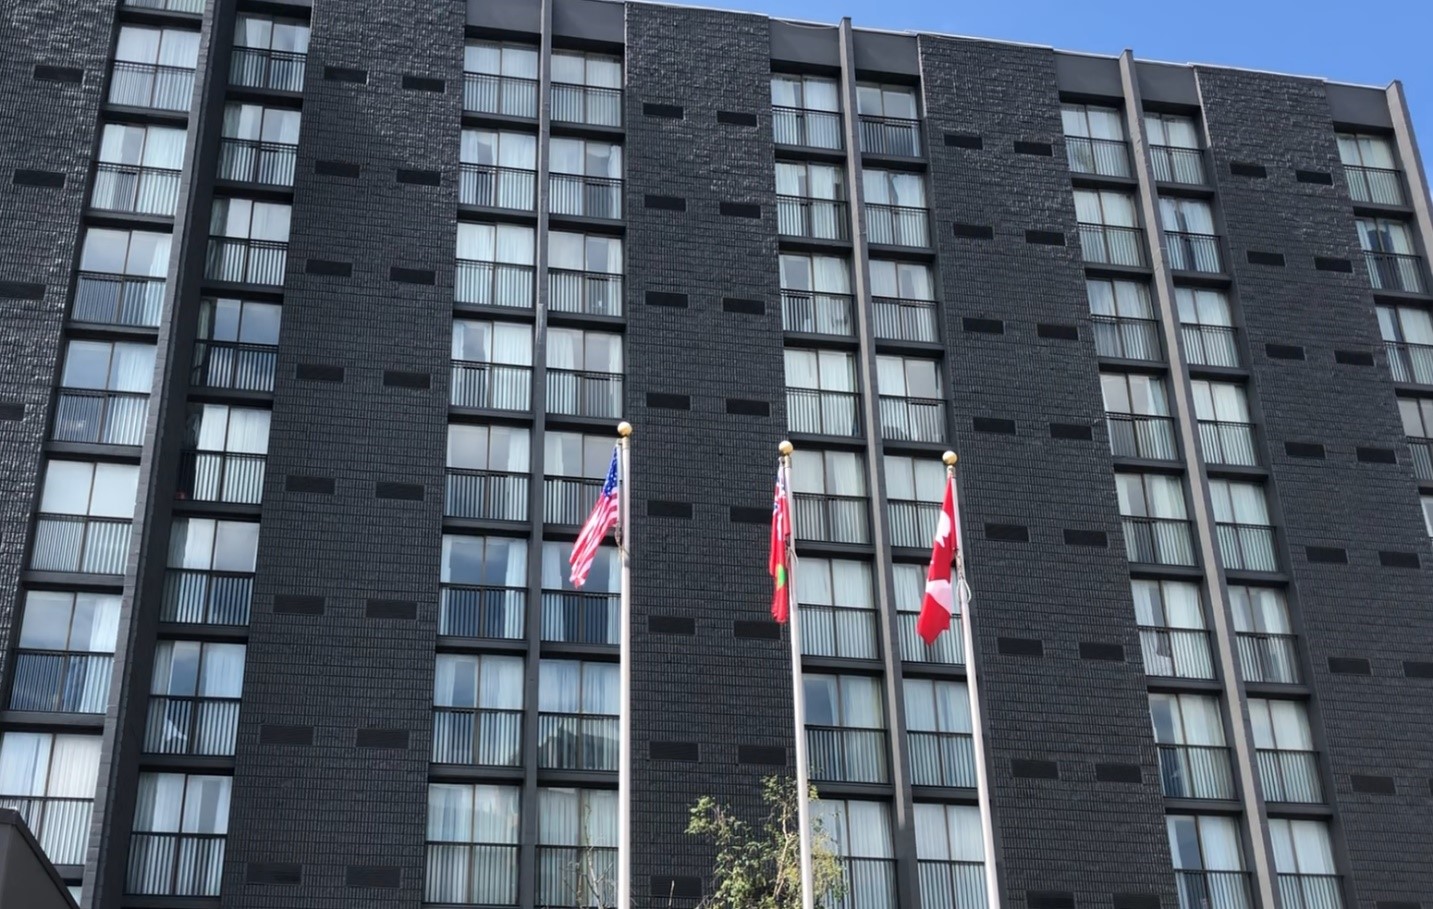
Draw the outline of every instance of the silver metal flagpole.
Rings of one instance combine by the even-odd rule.
[[[785,544],[789,565],[786,579],[793,688],[794,737],[798,807],[800,869],[803,909],[814,909],[815,904],[812,837],[809,797],[810,790],[808,749],[805,728],[804,686],[801,669],[801,646],[799,604],[794,581],[796,568],[793,542],[795,538],[794,502],[791,491],[791,457],[794,447],[789,441],[782,441],[779,446],[783,493],[786,498],[789,536]]]
[[[951,485],[956,534],[957,576],[953,591],[955,602],[960,606],[960,623],[965,659],[965,668],[972,728],[972,739],[982,831],[986,893],[986,906],[990,909],[999,909],[1000,902],[993,836],[991,796],[986,765],[984,740],[974,656],[975,651],[969,605],[964,596],[964,558],[965,550],[961,531],[962,525],[955,472],[958,457],[952,450],[943,454],[948,481]]]
[[[621,909],[632,909],[632,788],[631,679],[632,675],[630,583],[631,579],[631,553],[634,536],[631,529],[630,448],[631,424],[623,420],[618,426],[619,468],[620,571],[619,668],[620,685],[619,726],[618,892],[617,906]]]

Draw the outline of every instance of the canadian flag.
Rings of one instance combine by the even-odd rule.
[[[928,571],[925,593],[916,626],[917,632],[928,645],[933,645],[940,634],[950,627],[952,618],[966,608],[970,599],[970,590],[965,581],[963,560],[958,548],[958,515],[954,477],[949,477],[947,482],[943,503],[934,539],[932,556]],[[955,568],[955,584],[952,583],[952,564]]]

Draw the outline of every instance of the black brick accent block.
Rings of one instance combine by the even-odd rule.
[[[1296,182],[1319,185],[1333,185],[1333,177],[1331,173],[1323,171],[1298,169],[1295,172]]]
[[[1422,909],[1421,903],[1416,901],[1394,901],[1383,900],[1375,902],[1375,909]]]
[[[658,760],[684,762],[700,762],[700,749],[698,743],[692,742],[653,741],[649,742],[649,759]]]
[[[18,402],[10,402],[0,402],[0,421],[9,422],[19,421],[23,419],[25,410],[25,404]]]
[[[953,223],[953,230],[954,236],[965,239],[990,240],[994,239],[994,231],[993,226],[957,223]]]
[[[703,894],[702,879],[696,876],[651,876],[650,881],[650,895],[654,901],[677,900],[700,900]],[[653,903],[664,906],[666,902],[658,903]]]
[[[1011,775],[1018,778],[1043,779],[1060,779],[1059,766],[1055,761],[1032,759],[1011,759]]]
[[[1305,546],[1306,562],[1317,564],[1347,564],[1347,553],[1345,549],[1337,547],[1313,546]]]
[[[1029,244],[1057,246],[1066,246],[1066,238],[1064,232],[1051,230],[1033,230],[1025,230],[1025,242]]]
[[[1075,441],[1092,441],[1092,427],[1087,424],[1051,423],[1049,427],[1050,438]]]
[[[43,81],[76,84],[82,84],[84,80],[84,71],[80,68],[42,64],[38,64],[34,67],[33,74],[34,81]]]
[[[285,479],[285,488],[286,492],[332,495],[335,489],[335,480],[330,477],[320,477],[290,474]]]
[[[1266,343],[1265,348],[1266,355],[1271,359],[1300,360],[1306,359],[1303,346],[1270,343]]]
[[[647,504],[647,516],[652,517],[658,517],[690,520],[693,516],[693,507],[692,503],[669,501],[649,500]]]
[[[1325,449],[1323,445],[1319,443],[1297,442],[1285,442],[1284,448],[1287,455],[1293,458],[1314,459],[1321,460],[1326,457]]]
[[[758,119],[756,115],[748,112],[726,111],[718,111],[716,115],[717,122],[721,124],[750,127],[758,126]]]
[[[1013,144],[1014,152],[1018,154],[1052,157],[1054,152],[1052,143],[1021,140],[1015,140]]]
[[[1108,537],[1105,531],[1072,529],[1066,528],[1063,532],[1064,541],[1066,545],[1108,548]]]
[[[273,613],[278,614],[307,615],[322,615],[325,610],[325,598],[317,595],[275,594],[273,604]]]
[[[1385,567],[1415,569],[1421,567],[1420,558],[1416,552],[1405,552],[1381,550],[1379,554],[1380,564]]]
[[[1393,449],[1372,447],[1357,447],[1356,452],[1356,457],[1359,462],[1383,464],[1397,464],[1397,459],[1396,453]]]
[[[387,499],[411,501],[423,501],[425,497],[425,490],[423,484],[418,484],[390,481],[378,482],[375,486],[375,497],[381,499]]]
[[[410,734],[409,730],[403,729],[369,728],[361,728],[356,731],[355,742],[356,747],[363,748],[404,749],[409,748]]]
[[[1355,774],[1350,776],[1350,785],[1354,792],[1391,795],[1396,794],[1396,785],[1393,777],[1374,775],[1363,775]]]
[[[981,136],[971,134],[955,133],[944,133],[944,146],[974,150],[983,149],[983,140]]]
[[[368,80],[368,73],[365,69],[330,66],[325,66],[323,72],[323,80],[360,84],[366,84]]]
[[[302,883],[303,873],[303,865],[295,863],[256,862],[249,862],[246,868],[245,882],[250,884],[271,885],[298,885]]]
[[[785,746],[738,745],[738,763],[743,764],[777,766],[784,766],[787,761]]]
[[[695,635],[695,621],[689,617],[665,616],[648,616],[648,632],[652,634],[660,634],[690,636]]]
[[[1075,898],[1073,892],[1063,891],[1032,891],[1026,891],[1026,899],[1027,909],[1075,909]]]
[[[760,316],[764,315],[766,311],[765,301],[757,299],[725,297],[722,301],[722,308],[724,312],[747,315]]]
[[[296,365],[295,378],[302,381],[334,382],[339,383],[344,382],[345,372],[344,367],[321,364],[301,363]]]
[[[406,90],[444,93],[446,88],[444,79],[408,75],[404,75],[402,79],[402,88]]]
[[[691,401],[689,396],[680,394],[649,392],[646,397],[646,403],[649,408],[687,411],[691,409]]]
[[[312,275],[336,277],[350,277],[352,273],[352,263],[310,258],[306,261],[305,273]]]
[[[1369,659],[1359,658],[1336,657],[1330,656],[1328,662],[1330,672],[1336,674],[1371,675],[1371,665]]]
[[[1247,252],[1247,260],[1249,264],[1256,265],[1276,267],[1284,267],[1285,263],[1285,259],[1283,253],[1276,253],[1257,251],[1252,250]]]
[[[417,601],[408,600],[381,598],[368,599],[365,608],[365,617],[371,619],[396,620],[414,620],[417,615]]]
[[[1364,366],[1374,366],[1374,358],[1372,352],[1364,351],[1334,350],[1335,362],[1341,365]]]
[[[45,294],[46,288],[44,284],[38,283],[6,281],[0,281],[0,298],[15,299],[42,300]]]
[[[1112,897],[1112,909],[1161,909],[1161,901],[1158,894],[1148,893],[1114,893]]]
[[[1014,435],[1016,432],[1016,425],[1013,420],[1001,418],[972,417],[972,428],[974,432]]]
[[[689,304],[688,294],[673,292],[647,291],[644,298],[647,305],[651,306],[673,308],[687,308]]]
[[[1315,256],[1315,270],[1338,273],[1352,273],[1353,267],[1351,260],[1337,257]]]
[[[14,185],[41,188],[63,188],[67,179],[64,173],[40,170],[15,170],[12,181]]]
[[[768,619],[764,620],[733,620],[733,636],[738,638],[765,640],[780,640],[780,626],[773,620]]]
[[[1079,341],[1079,336],[1078,326],[1072,324],[1050,323],[1038,323],[1037,328],[1037,337],[1058,340]]]
[[[1231,161],[1229,169],[1231,174],[1235,176],[1248,177],[1262,179],[1267,177],[1267,170],[1265,166],[1256,163],[1235,161]]]
[[[684,108],[679,105],[655,103],[643,103],[642,108],[643,116],[670,119],[684,119]]]
[[[1143,782],[1142,770],[1138,764],[1117,763],[1095,763],[1096,780],[1101,782],[1124,783],[1138,784]]]
[[[1123,645],[1110,643],[1096,642],[1079,642],[1079,655],[1081,659],[1101,661],[1125,661],[1125,656]]]
[[[260,726],[259,737],[259,745],[274,746],[308,746],[312,744],[314,728],[308,725],[289,725],[265,724]]]
[[[1003,655],[1044,657],[1043,642],[1038,639],[1033,639],[1006,637],[998,637],[997,642],[998,652]]]
[[[765,524],[770,522],[772,517],[772,508],[756,506],[732,506],[730,509],[729,518],[732,523],[755,524]]]
[[[393,866],[357,866],[351,865],[346,868],[345,884],[351,888],[394,889],[401,887],[402,877],[402,868]]]
[[[985,318],[964,317],[961,324],[964,331],[970,333],[1004,334],[1004,324],[1002,320]]]
[[[765,401],[731,398],[727,398],[725,404],[727,414],[757,417],[770,417],[770,403]]]
[[[355,163],[329,160],[316,160],[314,166],[314,171],[317,175],[356,179],[361,175],[361,165]]]
[[[1027,527],[1020,525],[988,523],[984,524],[985,539],[993,541],[1029,543],[1029,531]]]
[[[651,210],[659,210],[685,212],[687,208],[686,200],[680,197],[648,194],[644,196],[644,207]]]
[[[436,282],[436,276],[435,271],[427,269],[420,269],[390,266],[389,280],[395,282],[426,286],[433,286]]]
[[[1433,679],[1433,662],[1427,661],[1417,661],[1405,660],[1403,663],[1404,675],[1408,678]]]
[[[383,377],[383,384],[387,387],[393,387],[415,389],[429,389],[431,385],[431,375],[427,373],[392,370],[385,370]]]
[[[761,208],[759,204],[752,203],[720,202],[719,207],[719,212],[722,216],[755,219],[761,219]]]
[[[441,186],[442,180],[441,172],[435,170],[417,169],[397,169],[395,177],[397,183],[410,185]]]

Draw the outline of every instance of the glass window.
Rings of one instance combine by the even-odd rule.
[[[852,858],[892,858],[894,854],[888,806],[883,803],[868,801],[821,799],[812,803],[812,814],[820,832],[830,837],[833,850],[837,855]]]
[[[1391,143],[1384,136],[1341,133],[1337,136],[1341,162],[1347,166],[1365,167],[1390,170],[1397,168],[1397,160]]]
[[[299,137],[301,121],[301,111],[268,107],[256,104],[234,102],[226,105],[224,114],[223,137],[277,144],[296,145]]]
[[[614,179],[622,179],[622,146],[603,141],[553,137],[549,143],[550,170],[554,173]]]
[[[1301,702],[1249,697],[1248,704],[1256,749],[1269,749],[1293,751],[1314,751],[1312,734],[1306,709]]]
[[[588,235],[554,231],[549,234],[549,265],[554,269],[561,269],[619,275],[623,272],[622,238],[599,235]]]
[[[1250,419],[1247,399],[1244,388],[1236,384],[1203,380],[1192,380],[1194,405],[1197,419],[1201,421],[1212,421],[1238,423],[1249,423]]]
[[[1182,478],[1151,474],[1122,474],[1116,474],[1117,491],[1121,515],[1129,517],[1145,517],[1171,519],[1185,519],[1187,515]]]
[[[1231,585],[1228,589],[1235,627],[1236,631],[1248,633],[1293,634],[1284,594],[1278,589]]]
[[[939,361],[881,355],[876,357],[878,387],[882,396],[894,396],[932,400],[941,398],[939,371]]]
[[[289,240],[291,205],[233,198],[215,200],[211,220],[211,232],[213,236],[285,243]]]
[[[944,861],[970,863],[983,862],[984,856],[982,824],[979,807],[968,805],[945,805],[916,803],[914,807],[914,819],[918,860],[922,862],[931,861]]]
[[[826,606],[861,609],[873,609],[874,603],[871,568],[868,563],[844,559],[831,559],[805,556],[801,561],[801,598],[803,605]]]
[[[581,714],[615,716],[619,715],[619,666],[614,663],[606,663],[543,659],[539,667],[539,711],[546,713]]]
[[[65,514],[129,519],[133,517],[137,491],[138,466],[134,465],[51,460],[46,467],[39,511],[52,514]]]
[[[885,726],[882,705],[882,687],[879,679],[867,677],[803,673],[803,688],[805,696],[806,722],[808,726],[881,729]]]
[[[115,61],[192,69],[196,68],[200,36],[199,32],[176,29],[159,29],[124,26],[120,30],[115,51]]]
[[[1269,823],[1270,836],[1273,846],[1276,872],[1280,874],[1332,875],[1337,873],[1331,840],[1327,824],[1323,821],[1282,819],[1270,818]]]
[[[1124,140],[1125,135],[1122,111],[1118,109],[1079,104],[1062,104],[1061,108],[1064,136],[1109,140]]]
[[[1224,817],[1170,815],[1167,819],[1167,828],[1175,870],[1198,871],[1243,871],[1241,842],[1236,819]]]
[[[234,42],[236,46],[292,53],[305,54],[308,50],[309,30],[307,26],[297,22],[269,19],[251,15],[240,14],[235,27]]]
[[[529,468],[529,433],[527,428],[495,425],[449,424],[446,467],[455,469],[484,470],[511,473],[526,473]]]
[[[835,80],[813,76],[773,75],[771,86],[771,99],[773,106],[819,111],[835,112],[840,110],[838,84]]]
[[[236,699],[241,696],[246,652],[245,644],[236,644],[189,641],[161,641],[156,644],[154,668],[150,693],[165,696]]]
[[[1100,378],[1105,409],[1107,413],[1169,416],[1169,408],[1164,379],[1159,376],[1123,373],[1114,374],[1101,373]]]
[[[1138,624],[1147,627],[1191,629],[1202,629],[1206,628],[1202,609],[1200,588],[1191,582],[1175,581],[1131,580],[1131,587]]]
[[[888,497],[892,500],[915,501],[933,501],[943,494],[945,486],[945,468],[941,462],[931,457],[914,458],[907,456],[885,455],[883,461]]]
[[[1074,195],[1078,221],[1085,224],[1132,228],[1139,225],[1137,210],[1133,196],[1119,191],[1076,189]]]
[[[523,658],[514,656],[453,654],[437,654],[435,663],[434,706],[442,707],[501,710],[521,710],[523,706],[524,678]]]
[[[1198,149],[1200,145],[1197,126],[1192,118],[1177,115],[1156,113],[1145,113],[1145,122],[1149,144],[1156,146],[1167,146],[1179,148]]]
[[[1220,747],[1226,744],[1219,700],[1215,697],[1189,694],[1149,694],[1150,710],[1156,743],[1166,745],[1182,745]]]
[[[105,124],[102,131],[99,158],[101,162],[161,169],[182,170],[187,134],[185,130],[155,126],[142,126],[119,124]]]
[[[793,453],[793,468],[791,472],[792,492],[852,496],[866,496],[866,488],[864,462],[860,454],[852,452],[818,451],[799,449]]]
[[[1205,235],[1215,234],[1215,229],[1212,210],[1209,204],[1203,200],[1163,197],[1159,201],[1162,227],[1167,231]]]
[[[612,441],[610,437],[568,432],[548,431],[544,437],[545,450],[544,469],[548,476],[578,477],[593,479],[604,479],[610,464],[612,452]]]
[[[903,681],[903,688],[907,726],[909,731],[969,734],[973,732],[968,690],[964,682],[908,678]]]
[[[531,228],[504,224],[477,224],[462,222],[458,224],[457,258],[461,260],[478,261],[531,266],[534,262],[534,233]]]
[[[1147,284],[1138,282],[1118,280],[1087,279],[1086,284],[1091,315],[1125,318],[1154,319],[1153,305]]]
[[[926,200],[923,175],[918,174],[868,169],[863,169],[863,189],[866,203],[874,205],[885,205],[912,208],[926,208]]]
[[[859,115],[912,120],[918,119],[916,93],[910,88],[899,86],[862,84],[857,86],[857,106]]]
[[[1270,522],[1263,487],[1257,484],[1217,479],[1211,479],[1209,485],[1217,522],[1268,526]]]
[[[1363,251],[1406,255],[1416,254],[1413,235],[1405,222],[1383,218],[1356,218],[1355,223],[1358,230]]]
[[[485,537],[445,534],[443,538],[441,564],[441,582],[464,585],[518,588],[526,588],[527,556],[527,544],[525,540],[499,537]]]
[[[573,543],[548,541],[543,543],[542,554],[542,588],[547,591],[575,591],[570,582],[570,560]],[[620,556],[615,546],[601,546],[596,553],[591,571],[581,590],[587,594],[617,594],[620,589]]]
[[[1376,311],[1383,340],[1391,342],[1400,342],[1424,345],[1433,345],[1433,313],[1415,307],[1377,306]]]
[[[476,362],[528,366],[532,364],[532,347],[531,326],[519,323],[489,322],[469,320],[455,320],[453,330],[452,359],[456,361]]]
[[[554,51],[551,59],[552,79],[553,83],[608,88],[620,88],[622,84],[622,62],[618,58],[564,51]]]
[[[935,299],[930,268],[924,264],[875,260],[870,261],[871,290],[872,296],[897,299],[931,301]]]
[[[155,345],[121,342],[72,340],[68,342],[61,380],[61,387],[141,393],[150,393],[153,384]]]
[[[137,832],[226,835],[232,778],[225,776],[190,775],[177,773],[145,773],[140,775],[133,830]]]
[[[190,405],[186,443],[192,450],[263,455],[267,453],[271,413],[266,410],[217,404]]]
[[[101,749],[101,738],[96,735],[70,735],[11,731],[0,735],[0,796],[9,797],[46,796],[60,798],[92,799],[95,793]]]
[[[517,844],[521,814],[519,808],[520,794],[518,788],[506,786],[432,783],[429,787],[427,831],[427,839],[432,842]]]
[[[622,340],[620,335],[601,332],[562,328],[549,329],[547,363],[548,368],[616,374],[623,372]]]
[[[114,653],[121,600],[118,595],[35,590],[26,592],[24,611],[18,643],[20,649],[97,653]]]
[[[780,258],[781,286],[784,291],[807,291],[817,293],[847,295],[851,293],[850,270],[846,261],[837,257],[782,254]]]
[[[1433,399],[1411,398],[1398,398],[1398,405],[1405,434],[1411,437],[1426,439],[1433,435]]]
[[[184,518],[175,521],[171,536],[168,568],[249,573],[255,572],[256,553],[260,526],[257,522],[228,521],[198,518]]]
[[[201,300],[199,337],[213,340],[268,345],[277,345],[278,341],[282,307],[276,304],[225,298]]]
[[[786,383],[787,387],[843,392],[854,392],[856,388],[856,375],[854,355],[839,351],[794,350],[788,349],[784,351]]]
[[[1224,291],[1183,287],[1176,287],[1175,291],[1176,301],[1180,322],[1186,324],[1205,325],[1227,327],[1232,326],[1232,317],[1228,298]]]
[[[465,72],[530,79],[536,80],[538,76],[538,49],[528,46],[502,44],[491,42],[477,42],[468,44],[465,49]]]
[[[82,247],[80,271],[164,278],[168,271],[171,238],[169,234],[90,228],[86,232]]]

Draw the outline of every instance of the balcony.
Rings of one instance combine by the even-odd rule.
[[[939,442],[945,439],[944,401],[940,399],[933,399],[887,396],[878,397],[882,439],[893,441]]]
[[[787,387],[786,394],[788,429],[793,432],[837,436],[860,436],[861,424],[858,410],[859,396],[854,392]]]
[[[1240,422],[1199,420],[1198,425],[1202,450],[1206,464],[1221,466],[1258,466],[1259,460],[1254,439],[1253,424]]]
[[[166,281],[161,277],[140,277],[88,272],[79,272],[77,280],[71,317],[73,321],[132,327],[157,327],[163,310]]]
[[[618,849],[613,847],[576,847],[539,845],[537,849],[537,906],[549,909],[569,909],[616,906]]]
[[[1247,871],[1215,871],[1175,870],[1180,909],[1251,909],[1252,904]]]
[[[538,767],[544,769],[554,769],[600,771],[618,771],[619,749],[619,717],[611,715],[540,713],[538,717]]]
[[[1068,162],[1072,173],[1127,178],[1133,176],[1128,143],[1123,140],[1070,136],[1064,136]]]
[[[1385,341],[1385,347],[1394,381],[1401,382],[1433,386],[1433,345]]]
[[[173,216],[176,210],[181,172],[178,170],[101,162],[97,164],[90,205],[97,210],[168,216]]]
[[[532,367],[469,361],[452,361],[450,404],[454,407],[491,410],[531,411]]]
[[[868,243],[917,248],[929,247],[928,210],[924,208],[872,203],[866,203],[865,208]]]
[[[533,78],[464,72],[463,111],[470,113],[482,113],[529,119],[536,119],[538,110],[538,80]]]
[[[900,611],[898,615],[899,641],[902,660],[907,662],[958,665],[964,665],[963,635],[959,615],[952,616],[950,629],[939,636],[934,645],[928,645],[916,632],[918,612]]]
[[[250,47],[234,47],[230,68],[230,85],[234,87],[254,88],[297,93],[303,91],[307,54]]]
[[[1402,174],[1397,169],[1344,165],[1344,170],[1352,201],[1381,205],[1402,206],[1407,204],[1403,187]]]
[[[189,111],[193,93],[195,70],[187,68],[143,63],[117,61],[113,63],[108,102],[113,105],[183,112]]]
[[[535,194],[536,172],[532,170],[504,167],[494,165],[462,163],[459,174],[459,202],[464,205],[532,212],[535,208]]]
[[[851,337],[854,333],[854,319],[851,294],[833,294],[782,289],[781,294],[784,331]]]
[[[1305,874],[1279,873],[1277,877],[1282,909],[1343,909],[1342,889],[1339,876],[1328,874]]]
[[[179,479],[175,497],[184,500],[256,505],[262,501],[266,462],[266,455],[258,454],[200,451],[181,451]]]
[[[1136,563],[1191,567],[1196,565],[1189,521],[1184,519],[1155,518],[1138,516],[1122,516],[1122,523],[1128,561]]]
[[[1233,779],[1228,748],[1221,746],[1207,746],[1159,744],[1158,749],[1163,794],[1169,798],[1212,799],[1234,799]]]
[[[941,505],[935,502],[890,500],[888,504],[888,512],[891,534],[891,546],[918,548],[929,547],[932,543],[940,516]]]
[[[918,865],[919,887],[923,906],[940,907],[947,909],[986,909],[988,903],[984,864],[977,862],[919,860]]]
[[[527,474],[494,471],[448,468],[446,472],[445,517],[497,521],[527,521],[529,481]]]
[[[559,173],[550,173],[550,214],[579,216],[614,220],[622,218],[622,205],[623,183],[622,179]]]
[[[103,714],[107,708],[113,659],[112,654],[38,650],[19,650],[15,658],[9,708],[13,710],[43,712]]]
[[[1158,362],[1164,360],[1158,320],[1152,319],[1090,315],[1097,356],[1114,358]]]
[[[426,868],[423,900],[427,903],[477,905],[512,906],[517,904],[518,845],[451,843],[430,843],[426,844]]]
[[[252,597],[253,573],[243,573],[169,568],[166,573],[160,620],[174,623],[243,626],[248,624]]]
[[[1373,289],[1378,290],[1423,294],[1428,291],[1424,277],[1422,258],[1416,255],[1387,252],[1364,251],[1364,255]]]
[[[622,121],[623,91],[619,88],[554,82],[551,87],[551,121],[609,127],[621,127]]]
[[[1239,367],[1241,363],[1233,327],[1192,323],[1182,323],[1180,330],[1187,363],[1192,366]]]
[[[148,394],[84,389],[63,388],[58,391],[52,436],[55,441],[100,444],[137,446],[143,444],[145,426],[148,410]]]
[[[205,9],[207,0],[123,0],[123,5],[130,8],[149,9],[192,14],[202,14]]]
[[[1166,416],[1122,413],[1106,413],[1112,455],[1116,457],[1171,461],[1178,459],[1179,451],[1174,429],[1174,420]]]
[[[846,202],[841,200],[813,198],[799,196],[779,195],[777,199],[778,233],[783,236],[831,240],[849,240],[849,221]]]
[[[843,870],[844,895],[839,898],[829,895],[823,896],[821,904],[827,909],[888,909],[899,905],[896,890],[895,860],[887,858],[873,858],[839,857]]]
[[[617,274],[549,268],[549,296],[548,307],[550,312],[567,313],[613,317],[623,316],[623,275]]]
[[[1324,801],[1316,751],[1261,749],[1256,750],[1256,757],[1265,802],[1297,803],[1320,803]]]
[[[860,149],[864,154],[903,157],[922,157],[920,120],[913,119],[866,114],[859,114]]]
[[[1154,174],[1156,181],[1192,185],[1204,185],[1206,181],[1202,150],[1195,148],[1159,145],[1151,145],[1150,150]]]
[[[842,117],[839,112],[812,110],[798,108],[773,106],[774,143],[782,145],[838,150],[843,149],[843,134]]]
[[[1165,235],[1170,268],[1177,271],[1189,271],[1207,273],[1222,273],[1224,269],[1221,254],[1220,239],[1217,235],[1166,230]]]
[[[870,544],[869,510],[869,500],[864,497],[793,493],[795,538],[802,541],[859,544]]]
[[[908,736],[912,769],[912,785],[964,788],[975,788],[977,784],[972,734],[917,731],[909,731]]]
[[[909,342],[936,343],[938,339],[936,320],[936,305],[934,301],[906,299],[876,296],[872,298],[873,308],[874,334],[877,339]]]
[[[131,838],[126,890],[129,894],[169,896],[219,896],[223,867],[225,834],[134,833]]]
[[[1141,228],[1116,226],[1081,222],[1078,226],[1082,256],[1086,264],[1104,264],[1135,267],[1147,267],[1144,232]]]
[[[1298,684],[1301,680],[1295,635],[1241,631],[1236,633],[1236,641],[1242,672],[1246,682],[1289,684]]]
[[[819,726],[806,726],[811,780],[817,781],[863,783],[883,783],[888,781],[886,737],[886,730]]]
[[[624,408],[623,374],[550,368],[547,372],[547,410],[550,414],[597,418],[616,418],[621,416]]]
[[[1273,526],[1219,522],[1216,527],[1222,559],[1226,570],[1237,570],[1270,572],[1277,571],[1279,566],[1274,544],[1274,530]]]
[[[288,187],[293,185],[297,145],[225,137],[221,141],[217,177],[220,180]]]
[[[1145,672],[1149,676],[1169,678],[1214,679],[1214,672],[1207,630],[1146,626],[1140,626],[1139,631]]]
[[[1423,482],[1433,482],[1433,439],[1416,437],[1409,437],[1407,440],[1412,457],[1412,462],[1416,479]]]
[[[211,237],[208,246],[205,267],[205,276],[208,280],[258,285],[283,286],[286,263],[287,243],[272,241]]]
[[[196,341],[191,384],[197,388],[224,389],[260,392],[273,392],[278,350],[273,346],[238,342],[206,340]]]
[[[530,309],[534,307],[535,270],[532,266],[459,259],[456,264],[455,281],[455,301],[461,304]]]
[[[515,767],[521,765],[522,723],[523,714],[520,710],[477,709],[434,706],[433,711],[433,738],[432,763],[477,766]]]
[[[541,597],[541,637],[542,641],[603,645],[620,645],[620,594],[612,592],[582,592],[566,590],[543,590]]]
[[[812,656],[851,659],[875,659],[879,657],[877,646],[876,615],[871,609],[814,605],[801,605],[802,654]]]
[[[124,575],[130,547],[131,520],[123,519],[57,514],[40,514],[37,518],[30,564],[31,570],[108,575]]]
[[[454,584],[441,585],[438,634],[446,636],[472,638],[517,640],[524,636],[526,601],[526,590],[519,588]]]
[[[144,752],[150,754],[176,754],[210,756],[232,756],[234,752],[240,702],[238,698],[187,697],[151,695],[144,742]]]
[[[551,524],[581,526],[590,513],[604,483],[602,478],[546,477],[544,481],[544,522]]]
[[[55,865],[84,865],[89,840],[93,799],[87,798],[0,795],[0,809],[12,809],[19,812],[50,862]]]

